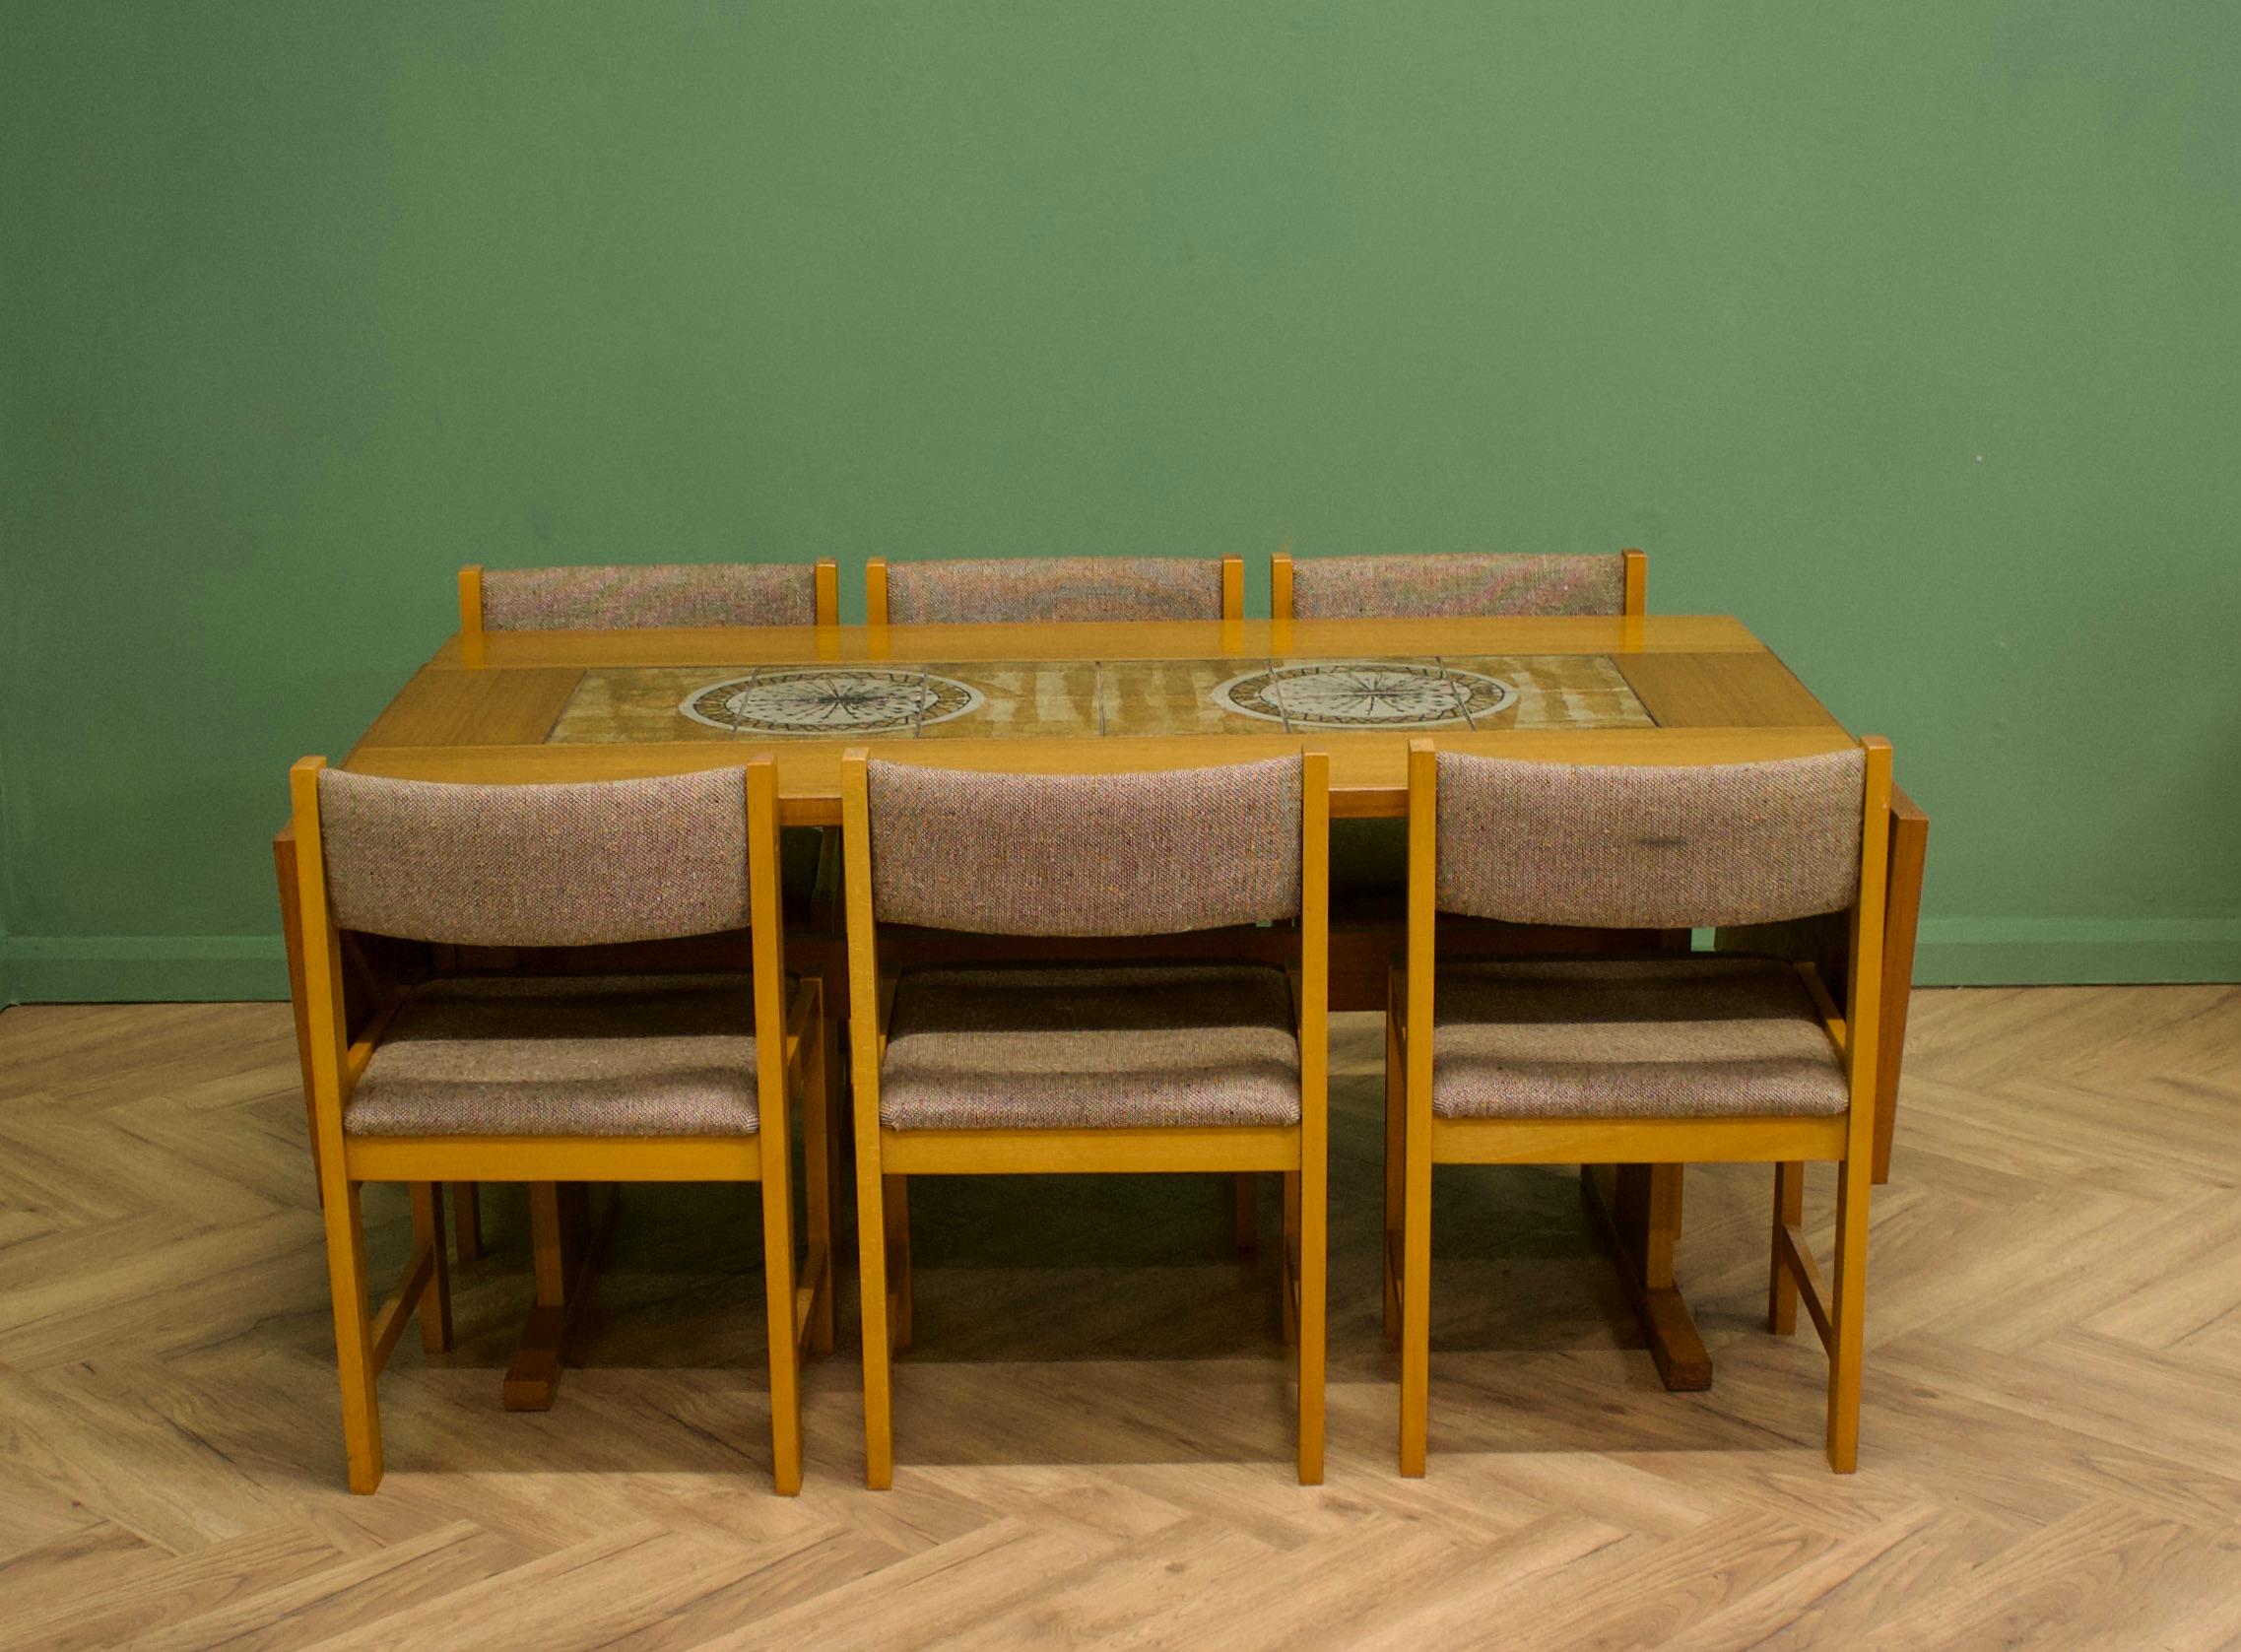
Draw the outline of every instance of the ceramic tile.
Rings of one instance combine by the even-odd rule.
[[[617,668],[588,670],[549,735],[547,742],[560,744],[672,742],[733,739],[734,719],[721,709],[713,709],[705,720],[685,715],[680,706],[710,684],[749,676],[754,668]]]
[[[1274,661],[1268,669],[1226,686],[1231,704],[1272,716],[1280,713],[1294,732],[1394,729],[1435,731],[1468,729],[1474,708],[1490,708],[1505,701],[1511,693],[1504,684],[1481,677],[1451,675],[1433,658],[1359,657],[1351,658],[1290,658]]]
[[[1096,700],[1097,667],[1091,662],[971,662],[930,664],[916,668],[934,677],[962,686],[978,695],[978,702],[958,715],[945,719],[927,718],[920,723],[920,738],[1092,737],[1099,733]]]
[[[1266,659],[1249,658],[1228,660],[1110,661],[1099,663],[1098,713],[1103,733],[1124,736],[1165,736],[1199,734],[1266,734],[1284,729],[1282,717],[1249,715],[1222,701],[1220,689],[1233,680],[1267,671]]]
[[[1508,685],[1516,693],[1513,702],[1489,712],[1473,712],[1474,728],[1648,728],[1656,724],[1611,658],[1599,655],[1515,655],[1467,657],[1442,656],[1440,664],[1450,671],[1480,674]]]

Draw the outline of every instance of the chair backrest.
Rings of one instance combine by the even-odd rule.
[[[1641,553],[1630,552],[1609,555],[1520,555],[1498,554],[1345,556],[1302,559],[1280,558],[1272,580],[1276,617],[1303,620],[1459,618],[1517,616],[1615,616],[1641,612]]]
[[[1510,922],[1614,928],[1680,929],[1782,921],[1849,908],[1860,893],[1867,754],[1856,747],[1823,755],[1737,764],[1657,766],[1568,764],[1490,759],[1444,751],[1436,753],[1435,904],[1443,910]]]
[[[730,767],[647,779],[566,784],[480,785],[390,779],[324,767],[317,774],[317,806],[331,918],[336,927],[430,943],[502,947],[560,947],[678,938],[740,929],[750,921],[746,770]]]
[[[574,566],[473,570],[478,596],[462,581],[463,629],[497,631],[563,629],[635,629],[701,627],[789,626],[831,623],[819,602],[822,564],[714,563],[632,566]],[[477,613],[464,612],[472,600]]]
[[[955,624],[1217,620],[1237,616],[1243,566],[1240,559],[1073,557],[887,562],[874,561],[867,568],[868,611],[873,624]]]
[[[1289,756],[1233,765],[1154,772],[1028,774],[964,771],[877,760],[866,763],[872,916],[879,921],[1009,936],[1145,936],[1288,919],[1302,911],[1304,760]]]

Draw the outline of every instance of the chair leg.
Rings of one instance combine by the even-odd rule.
[[[1395,1260],[1402,1228],[1405,1136],[1405,1075],[1401,1056],[1397,1019],[1389,1011],[1386,1023],[1385,1090],[1385,1210],[1380,1257],[1383,1286],[1383,1328],[1387,1339],[1397,1339],[1400,1333],[1400,1283],[1395,1274]]]
[[[1298,1480],[1301,1485],[1321,1485],[1324,1473],[1326,1363],[1327,1158],[1316,1152],[1300,1171],[1298,1262]]]
[[[860,1300],[860,1318],[863,1341],[863,1394],[866,1439],[866,1481],[871,1489],[890,1487],[893,1467],[890,1390],[890,1334],[889,1322],[886,1215],[875,1140],[867,1144],[860,1127],[857,1145],[857,1199]]]
[[[432,1275],[421,1300],[420,1315],[424,1351],[432,1355],[446,1352],[452,1344],[451,1306],[440,1184],[413,1183],[410,1192],[415,1248],[428,1247],[432,1257]]]
[[[471,1180],[451,1183],[453,1240],[457,1261],[464,1263],[479,1259],[484,1253],[480,1217],[479,1184]]]
[[[1257,1200],[1258,1175],[1254,1172],[1235,1172],[1233,1179],[1233,1208],[1234,1241],[1236,1252],[1241,1255],[1251,1255],[1256,1251],[1258,1228]]]
[[[1282,1176],[1283,1204],[1281,1223],[1280,1310],[1283,1341],[1287,1345],[1295,1344],[1300,1332],[1290,1284],[1298,1278],[1292,1258],[1300,1256],[1301,1207],[1300,1175],[1296,1172],[1284,1172]]]
[[[765,1118],[763,1128],[779,1133],[764,1155],[764,1173],[760,1188],[774,1485],[779,1495],[798,1494],[802,1478],[802,1431],[800,1386],[800,1356],[795,1328],[795,1263],[793,1243],[791,1191],[782,1123]]]
[[[350,1490],[368,1494],[376,1488],[383,1475],[382,1447],[371,1355],[370,1315],[360,1183],[349,1182],[342,1197],[329,1196],[323,1206]]]
[[[1429,1285],[1431,1222],[1430,1173],[1427,1149],[1424,1163],[1406,1163],[1403,1210],[1401,1319],[1400,1473],[1411,1478],[1425,1474],[1428,1425]]]
[[[827,1355],[833,1351],[835,1335],[835,1289],[831,1214],[835,1202],[837,1157],[833,1151],[831,1076],[835,1065],[830,1059],[835,1024],[821,1014],[805,1066],[802,1084],[806,1236],[809,1245],[821,1250],[825,1259],[824,1280],[812,1309],[808,1330],[810,1347],[815,1354]]]
[[[908,1215],[907,1176],[890,1173],[883,1178],[883,1204],[887,1252],[893,1280],[893,1348],[906,1351],[912,1344],[914,1309],[912,1262]]]
[[[1784,1226],[1802,1223],[1804,1195],[1804,1164],[1793,1162],[1775,1165],[1772,1243],[1771,1247],[1768,1321],[1770,1333],[1787,1337],[1795,1333],[1798,1307],[1798,1287],[1785,1260],[1781,1240]]]
[[[1864,1339],[1869,1205],[1873,1176],[1872,1152],[1853,1152],[1839,1167],[1834,1271],[1827,1435],[1827,1453],[1832,1469],[1841,1474],[1856,1471]]]

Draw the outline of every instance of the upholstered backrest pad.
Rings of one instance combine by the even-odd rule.
[[[1219,560],[1151,558],[1056,558],[898,562],[888,568],[890,620],[894,624],[1218,620],[1221,618],[1221,573]]]
[[[1624,610],[1624,559],[1616,555],[1404,555],[1300,559],[1293,562],[1293,613],[1299,619],[1397,618],[1464,618],[1517,615],[1616,616]]]
[[[1485,759],[1447,752],[1438,753],[1436,902],[1442,908],[1487,919],[1563,925],[1658,928],[1715,927],[1783,920],[1847,908],[1856,897],[1861,855],[1865,754],[1857,748],[1819,756],[1745,764],[1661,766],[1572,765]]]
[[[735,767],[641,780],[549,785],[473,785],[388,779],[327,769],[319,774],[320,821],[332,913],[338,926],[419,941],[475,946],[571,946],[676,938],[741,928],[748,922],[744,769]]]
[[[1148,773],[1063,775],[967,772],[874,760],[868,764],[874,912],[881,920],[988,934],[1039,936],[1120,936],[1163,934],[1294,917],[1300,908],[1302,763],[1289,757],[1221,767]]]
[[[485,569],[482,588],[483,622],[486,630],[623,629],[692,627],[811,625],[816,620],[815,571],[809,564],[722,564]]]

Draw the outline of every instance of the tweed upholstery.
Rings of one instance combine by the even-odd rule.
[[[319,811],[331,908],[337,926],[413,940],[474,946],[569,946],[672,938],[743,928],[748,922],[744,769],[735,767],[639,780],[524,786],[452,784],[372,777],[331,768],[319,772]]]
[[[1624,609],[1624,559],[1616,555],[1472,555],[1358,556],[1294,560],[1292,571],[1294,617],[1305,620],[1367,618],[1465,618],[1521,615],[1561,616],[1618,616]]]
[[[936,969],[907,973],[898,982],[880,1084],[882,1123],[899,1130],[1293,1125],[1301,1119],[1298,1052],[1287,979],[1266,964],[1170,966],[1076,966],[1021,969]]]
[[[700,627],[812,625],[816,621],[815,574],[812,565],[721,563],[485,569],[481,590],[485,630],[614,629]]]
[[[686,1135],[751,1136],[759,1128],[749,976],[739,973],[672,976],[451,978],[427,983],[412,992],[381,1038],[345,1108],[344,1129],[361,1136],[489,1135],[639,1137]]]
[[[1770,958],[1679,956],[1652,959],[1582,959],[1443,964],[1435,976],[1432,1111],[1447,1118],[1826,1116],[1844,1113],[1849,1103],[1846,1077],[1809,994],[1790,963]]]
[[[874,760],[868,763],[874,913],[879,920],[988,934],[1047,936],[1131,936],[1174,933],[1296,917],[1301,897],[1302,761],[1289,757],[1219,767],[1154,772],[1068,775],[972,772]]]
[[[893,624],[956,623],[1017,623],[1211,620],[1221,619],[1221,563],[1216,559],[1085,557],[896,562],[888,567],[890,621]]]
[[[1856,897],[1862,845],[1865,753],[1857,748],[1805,758],[1727,765],[1613,766],[1528,762],[1438,753],[1437,903],[1441,908],[1485,918],[1557,925],[1662,928],[1728,926],[1783,920],[1848,908]]]

